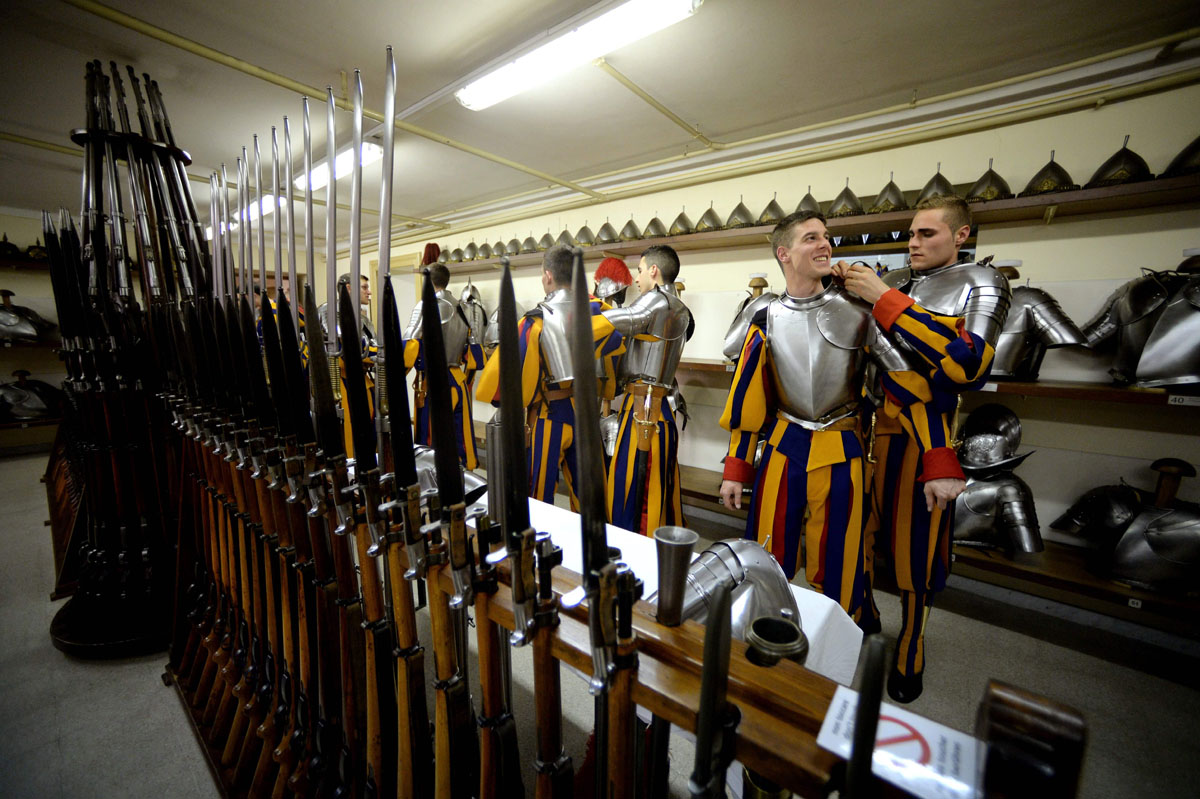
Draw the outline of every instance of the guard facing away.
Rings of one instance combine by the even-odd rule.
[[[878,349],[897,348],[909,367],[886,370],[879,379],[884,402],[876,417],[874,453],[879,462],[874,478],[872,515],[867,528],[866,552],[870,558],[875,530],[881,531],[889,545],[903,607],[902,627],[888,684],[889,696],[899,702],[910,702],[921,694],[924,663],[923,638],[926,616],[934,594],[944,588],[948,572],[954,499],[965,489],[965,478],[952,446],[956,410],[961,392],[980,388],[988,379],[998,337],[1006,319],[1011,297],[1007,279],[987,263],[959,262],[957,253],[970,234],[971,216],[966,202],[955,196],[938,196],[919,203],[909,233],[910,268],[887,273],[882,280],[869,266],[853,265],[839,269],[848,288],[874,306],[872,313],[884,332]],[[878,615],[872,600],[864,609]]]
[[[869,307],[833,280],[832,244],[822,214],[804,210],[785,217],[772,232],[771,243],[786,282],[786,293],[766,303],[751,318],[739,353],[734,354],[738,364],[720,422],[732,434],[720,491],[723,505],[741,508],[743,484],[755,484],[745,535],[769,550],[791,579],[803,562],[806,579],[860,622],[869,593],[864,571],[865,471],[860,407],[867,353],[880,334]],[[757,470],[753,464],[760,437],[766,443]],[[903,367],[903,361],[892,360],[889,365]]]
[[[448,268],[441,264],[432,264],[429,269],[440,315],[456,435],[460,461],[467,470],[475,469],[478,464],[475,445],[470,394],[468,385],[475,371],[483,367],[483,353],[461,305],[447,288],[450,276]],[[422,321],[422,306],[419,302],[414,309],[404,336],[406,342],[404,365],[406,370],[416,367],[417,373],[414,385],[415,415],[415,443],[432,445],[426,401],[428,375],[426,371]]]
[[[572,250],[564,245],[556,245],[544,252],[542,284],[547,296],[532,310],[525,314],[517,328],[521,366],[522,404],[526,408],[530,435],[528,464],[530,496],[552,504],[560,472],[565,479],[572,510],[578,510],[577,492],[579,484],[574,433],[576,414],[574,387],[575,374],[570,353],[571,286],[573,258]],[[601,373],[613,373],[617,359],[626,351],[622,336],[601,313],[608,307],[596,299],[590,302],[595,357],[604,367]],[[499,405],[499,354],[498,349],[489,360],[481,376],[476,395],[478,399]]]
[[[694,319],[675,288],[680,264],[674,248],[657,244],[643,251],[635,281],[642,294],[627,307],[608,310],[603,314],[625,338],[626,351],[620,370],[625,394],[613,456],[609,466],[607,500],[610,523],[623,528],[648,534],[661,525],[683,525],[679,472],[677,460],[678,434],[675,417],[667,398],[684,345],[694,332]]]

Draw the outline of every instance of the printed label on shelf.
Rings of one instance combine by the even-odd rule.
[[[978,389],[979,391],[984,392],[998,392],[998,384],[992,382],[988,382]]]
[[[916,796],[926,799],[974,799],[979,795],[977,767],[978,742],[975,738],[885,702],[881,708],[871,771],[878,777]],[[847,760],[851,752],[858,693],[844,686],[839,686],[818,735],[818,745]]]
[[[1173,394],[1168,396],[1168,405],[1179,405],[1200,406],[1200,395],[1181,395]]]

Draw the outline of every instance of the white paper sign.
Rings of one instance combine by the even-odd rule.
[[[871,771],[878,777],[924,799],[974,799],[978,796],[977,775],[977,742],[975,738],[887,703],[882,703]],[[817,741],[818,745],[845,759],[850,758],[858,693],[844,686],[839,686],[821,728]]]

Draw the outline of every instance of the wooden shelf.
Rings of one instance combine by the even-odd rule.
[[[1061,217],[1200,203],[1200,174],[1121,185],[1070,191],[971,204],[975,225],[1041,220],[1048,221]],[[738,248],[765,245],[773,225],[737,228],[583,247],[585,260],[611,255],[622,257],[638,254],[651,244],[667,244],[679,251]],[[912,210],[834,218],[827,220],[830,235],[883,234],[906,229],[913,215]],[[499,258],[447,264],[453,276],[500,270]],[[869,245],[838,247],[838,253],[903,252],[906,248],[904,242]],[[539,265],[542,259],[542,252],[510,256],[510,266],[514,269]]]
[[[1012,394],[1030,397],[1045,397],[1089,401],[1099,401],[1125,404],[1161,406],[1166,405],[1200,405],[1200,397],[1193,393],[1173,392],[1162,388],[1147,388],[1125,387],[1109,384],[1049,380],[1036,382],[994,381],[987,383],[980,393]],[[1183,387],[1189,392],[1194,392],[1195,386]]]
[[[28,271],[49,272],[49,260],[37,260],[24,258],[18,259],[0,258],[0,268],[10,269],[16,271]]]
[[[1200,600],[1174,597],[1138,589],[1097,575],[1088,570],[1085,563],[1086,551],[1048,540],[1044,552],[1020,556],[1014,561],[998,551],[954,546],[952,573],[958,575],[1094,611],[1195,638],[1200,636]]]
[[[694,358],[692,359],[682,359],[678,365],[678,369],[690,371],[723,372],[727,372],[731,374],[735,371],[736,365],[732,361],[721,359]]]
[[[51,426],[60,424],[62,420],[61,416],[56,418],[29,420],[24,420],[8,422],[0,422],[0,430],[9,430]]]

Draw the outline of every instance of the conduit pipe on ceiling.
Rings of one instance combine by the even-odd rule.
[[[680,117],[644,90],[625,75],[610,64],[605,58],[601,57],[592,62],[656,110],[689,133],[691,137],[701,142],[707,149],[714,150],[726,149],[729,145],[708,139],[703,133]]]
[[[46,141],[32,138],[0,130],[0,141],[7,141],[21,145],[76,157],[83,157],[83,152],[78,148],[72,148]],[[421,218],[392,213],[391,219],[443,229],[448,228],[449,224]],[[209,185],[209,178],[187,172],[188,179],[195,183]],[[313,197],[313,205],[325,207],[327,202]],[[362,212],[367,214],[378,215],[378,210],[363,207]],[[335,208],[344,211],[351,211],[349,205],[339,204]],[[236,189],[236,184],[228,182],[224,186],[230,190]]]
[[[899,134],[876,134],[857,140],[817,146],[789,154],[766,156],[731,167],[713,169],[612,192],[607,197],[614,201],[721,180],[725,180],[818,162],[875,152],[1019,123],[1107,104],[1200,82],[1200,69],[1193,69],[1140,84],[1097,91],[1047,104],[976,117],[941,126],[930,127]],[[599,203],[585,200],[570,200],[564,202],[524,208],[520,211],[491,218],[475,219],[466,224],[453,225],[443,233],[452,235],[491,226],[511,223],[537,216],[589,207]],[[396,239],[395,244],[406,244],[422,240],[416,232]]]
[[[283,88],[325,102],[325,91],[263,68],[151,24],[138,18],[92,0],[63,0],[65,3],[124,27],[203,58]],[[607,198],[602,194],[575,183],[398,119],[393,119],[396,129],[412,134],[586,195],[599,201]],[[381,112],[364,108],[364,116],[379,122],[386,122]],[[343,98],[336,98],[335,105],[344,110],[353,111],[351,104]]]

